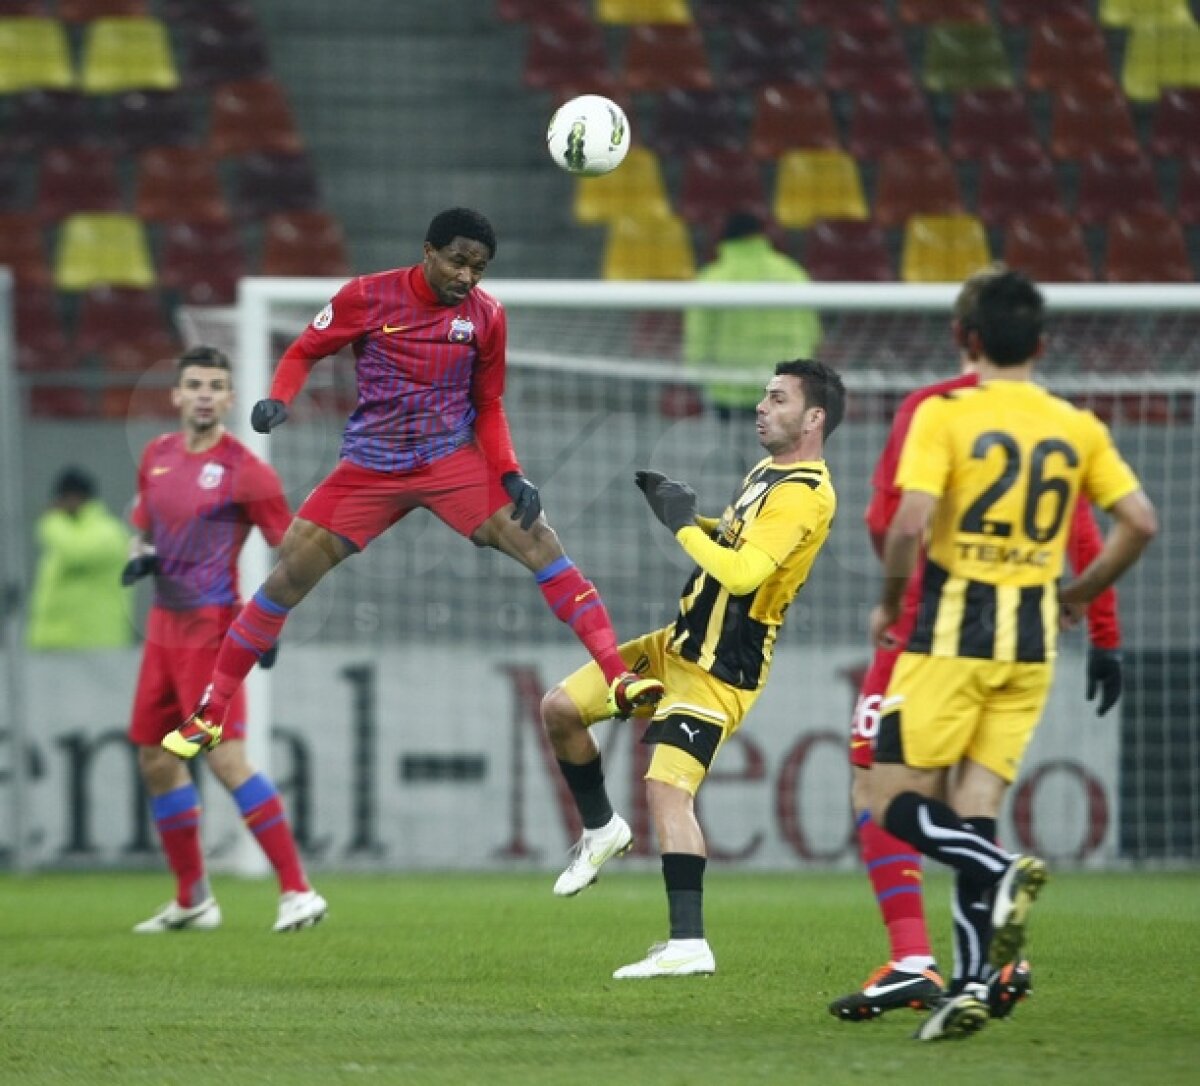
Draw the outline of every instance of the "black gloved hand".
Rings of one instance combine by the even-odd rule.
[[[538,488],[528,479],[519,472],[509,472],[502,476],[502,485],[515,506],[511,519],[515,520],[519,518],[522,529],[529,530],[541,513],[542,508]]]
[[[267,398],[256,402],[251,413],[251,424],[253,429],[259,433],[267,434],[287,420],[288,414],[286,405],[280,400]]]
[[[158,559],[155,553],[143,553],[129,560],[124,567],[120,576],[120,584],[127,587],[131,586],[144,577],[155,574],[158,569]]]
[[[695,493],[687,484],[672,480],[658,472],[640,471],[635,474],[635,481],[644,494],[656,517],[674,534],[684,527],[695,523],[697,500]]]
[[[279,646],[279,642],[277,641],[261,655],[258,662],[260,668],[266,670],[272,668],[275,664],[278,656]]]
[[[1099,700],[1096,711],[1098,716],[1104,716],[1118,701],[1122,691],[1122,657],[1119,650],[1101,648],[1093,645],[1089,647],[1087,657],[1087,676],[1086,699],[1092,701],[1099,693]]]

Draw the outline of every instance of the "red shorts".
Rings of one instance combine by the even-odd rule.
[[[889,650],[877,649],[869,667],[862,681],[852,720],[850,744],[850,764],[857,768],[869,769],[873,764],[874,743],[878,732],[880,717],[880,706],[902,650],[898,648]]]
[[[154,746],[193,712],[202,694],[211,681],[220,644],[228,627],[240,608],[233,606],[213,606],[184,611],[152,607],[148,616],[145,642],[128,734],[132,742],[138,745]],[[240,687],[229,704],[223,735],[228,739],[244,739],[246,732],[246,706],[244,692]]]
[[[375,538],[416,508],[425,508],[467,539],[481,524],[510,501],[496,473],[476,446],[469,445],[424,467],[401,473],[377,472],[344,460],[307,497],[296,515],[350,542],[357,550],[362,550]]]

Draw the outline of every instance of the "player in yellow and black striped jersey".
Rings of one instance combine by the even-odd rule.
[[[1084,606],[1135,561],[1156,531],[1155,511],[1100,421],[1031,383],[1034,363],[1041,350],[1043,303],[1039,290],[1021,273],[1005,272],[983,284],[977,302],[973,349],[980,359],[978,387],[958,389],[923,402],[914,416],[896,476],[903,495],[884,544],[884,594],[871,619],[872,637],[884,648],[924,539],[926,558],[918,618],[884,696],[870,785],[872,816],[885,830],[956,870],[954,918],[956,961],[949,997],[923,1023],[916,1036],[927,1041],[972,1032],[988,1021],[986,982],[992,973],[1019,961],[1028,911],[1047,875],[1041,859],[1010,854],[995,843],[995,826],[1004,796],[1042,712],[1052,678],[1061,607],[1068,622],[1078,621]],[[1058,587],[1072,510],[1080,493],[1112,514],[1115,524],[1100,553],[1070,586]],[[953,771],[957,811],[941,800]]]
[[[689,487],[652,471],[637,472],[637,482],[654,512],[697,565],[682,591],[676,622],[620,646],[627,667],[659,678],[667,688],[642,739],[655,747],[646,775],[648,803],[658,835],[670,915],[670,939],[642,960],[616,971],[616,979],[712,973],[716,964],[704,935],[702,899],[706,846],[694,809],[694,797],[721,745],[741,724],[767,679],[777,635],[788,606],[801,589],[829,532],[837,502],[824,458],[824,443],[844,415],[845,391],[838,373],[820,362],[801,360],[778,364],[755,413],[758,439],[769,455],[751,470],[719,520],[696,516],[697,497]],[[594,882],[603,862],[631,846],[631,829],[612,808],[604,786],[600,754],[588,727],[609,715],[602,674],[589,664],[548,692],[542,707],[543,721],[585,828],[574,859],[555,884],[555,894],[571,896]]]

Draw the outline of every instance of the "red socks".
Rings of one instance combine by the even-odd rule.
[[[306,891],[309,887],[281,799],[270,780],[261,774],[255,774],[232,792],[247,829],[252,832],[278,876],[281,892]]]
[[[909,844],[889,834],[865,814],[859,817],[857,825],[861,856],[866,867],[888,933],[891,960],[897,962],[912,956],[932,957],[923,908],[921,857]]]
[[[208,719],[212,722],[223,722],[229,703],[249,672],[262,656],[277,640],[290,610],[269,600],[260,589],[233,621],[220,647],[215,666],[210,694]]]
[[[549,608],[558,618],[569,626],[604,672],[606,680],[610,682],[628,670],[617,650],[617,639],[604,603],[594,585],[582,575],[576,566],[565,555],[534,575]]]
[[[152,813],[168,865],[176,879],[176,902],[183,907],[191,907],[206,899],[210,893],[206,876],[200,840],[200,802],[198,792],[194,785],[190,783],[177,789],[150,799]]]

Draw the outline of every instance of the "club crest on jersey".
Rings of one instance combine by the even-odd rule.
[[[221,484],[226,468],[221,464],[213,462],[204,464],[199,477],[198,484],[200,488],[208,490],[215,489]]]
[[[768,488],[768,484],[760,480],[753,485],[737,498],[736,503],[736,508],[741,509],[746,509],[756,501]]]
[[[456,316],[451,322],[448,334],[448,340],[453,343],[468,343],[473,339],[475,332],[475,327],[472,321],[466,317]]]
[[[334,316],[332,303],[325,306],[314,318],[312,324],[315,329],[319,330],[323,330],[329,327],[332,322]]]

